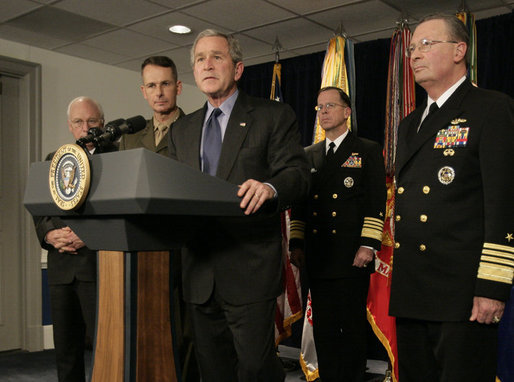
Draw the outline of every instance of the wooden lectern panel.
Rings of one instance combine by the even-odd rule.
[[[150,381],[175,382],[179,380],[175,362],[172,337],[172,325],[170,299],[170,253],[166,251],[137,252],[98,251],[98,305],[96,339],[92,377],[91,382],[145,382]]]
[[[125,277],[124,264],[125,255],[124,252],[112,251],[100,251],[98,257],[98,308],[96,342],[92,378],[92,382],[119,381],[124,381],[124,337],[125,333],[124,316],[124,305],[125,301],[124,292]]]
[[[137,381],[147,381],[176,382],[177,380],[172,343],[172,338],[170,306],[170,283],[169,279],[170,259],[170,253],[165,251],[155,252],[138,252],[138,276],[137,309]]]

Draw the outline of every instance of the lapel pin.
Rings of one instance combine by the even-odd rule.
[[[245,127],[246,126],[246,122],[241,122],[240,125],[241,127]]]

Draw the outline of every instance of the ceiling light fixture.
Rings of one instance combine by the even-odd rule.
[[[169,26],[169,31],[176,34],[186,34],[191,33],[191,29],[189,27],[182,25],[174,25],[170,27]]]

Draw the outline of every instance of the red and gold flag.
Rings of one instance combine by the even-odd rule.
[[[386,118],[384,152],[386,172],[387,192],[387,200],[386,213],[381,250],[377,252],[376,267],[376,272],[371,275],[367,306],[367,316],[374,332],[387,351],[392,368],[391,375],[393,381],[398,381],[398,357],[396,341],[396,331],[395,318],[388,315],[389,305],[391,272],[393,265],[394,237],[394,199],[395,191],[394,178],[396,147],[398,128],[399,122],[415,108],[415,88],[413,74],[406,56],[406,48],[410,45],[411,33],[406,23],[400,22],[391,39],[391,44],[389,62],[387,99],[386,104]]]

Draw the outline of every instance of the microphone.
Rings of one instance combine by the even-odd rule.
[[[146,121],[144,117],[139,115],[126,119],[126,120],[122,118],[114,120],[106,124],[104,133],[100,135],[93,138],[93,140],[95,147],[101,146],[107,143],[112,142],[118,139],[121,135],[128,134],[132,134],[137,132],[143,129],[146,125]]]
[[[90,128],[87,135],[78,139],[75,143],[81,146],[81,147],[85,148],[87,143],[90,143],[94,141],[94,138],[100,136],[103,132],[104,131],[100,128],[94,127],[95,128]]]

